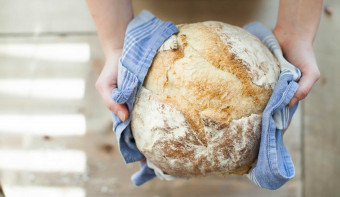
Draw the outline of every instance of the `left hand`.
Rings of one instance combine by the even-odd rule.
[[[273,32],[279,43],[285,57],[289,62],[295,66],[300,69],[302,75],[298,83],[299,87],[295,94],[289,103],[289,107],[293,107],[297,102],[303,99],[308,95],[311,90],[313,86],[320,77],[320,73],[317,64],[312,44],[299,38],[295,38],[294,35],[287,37],[287,35],[283,35],[279,30],[274,29]]]

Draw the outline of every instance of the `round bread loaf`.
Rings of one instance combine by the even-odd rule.
[[[169,38],[159,50],[156,56],[135,102],[132,114],[131,127],[138,149],[144,154],[146,158],[165,173],[177,177],[192,177],[212,175],[242,174],[247,173],[256,159],[258,154],[260,139],[262,114],[278,79],[280,70],[278,62],[268,49],[253,35],[238,27],[219,22],[210,21],[201,23],[178,25],[179,33]]]

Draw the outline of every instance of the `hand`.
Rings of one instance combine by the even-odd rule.
[[[302,75],[298,83],[299,87],[295,94],[289,103],[289,107],[293,107],[297,102],[305,98],[309,93],[311,89],[320,76],[320,72],[319,71],[311,42],[304,40],[300,38],[295,38],[294,35],[287,36],[282,33],[277,29],[274,29],[273,32],[279,43],[282,49],[283,53],[285,57],[289,62],[295,66],[300,69]]]
[[[118,64],[119,58],[122,52],[122,49],[118,49],[113,51],[107,56],[106,61],[106,62],[99,77],[96,82],[96,88],[101,95],[101,96],[105,103],[108,109],[117,115],[122,121],[126,120],[128,116],[128,112],[127,107],[123,104],[119,104],[113,101],[111,97],[111,96],[113,89],[117,87],[118,68]]]

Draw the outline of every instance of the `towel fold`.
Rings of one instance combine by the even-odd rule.
[[[279,79],[263,113],[262,121],[261,140],[257,163],[253,167],[248,174],[248,178],[260,187],[274,190],[279,188],[289,180],[293,178],[295,174],[295,168],[290,156],[283,142],[283,130],[287,128],[290,121],[298,106],[298,103],[290,109],[287,105],[293,96],[298,88],[297,82],[301,76],[301,72],[294,66],[285,60],[279,45],[272,32],[260,23],[254,22],[245,26],[244,29],[256,36],[266,45],[279,61],[281,69]]]
[[[119,146],[120,151],[126,163],[144,160],[145,158],[140,152],[136,146],[134,139],[132,135],[130,126],[131,116],[131,112],[133,108],[133,104],[138,91],[142,85],[149,68],[158,49],[167,38],[178,31],[175,25],[170,22],[164,22],[158,19],[148,11],[141,11],[143,12],[132,20],[127,27],[122,55],[119,61],[118,68],[118,73],[117,88],[112,91],[112,100],[118,103],[124,103],[127,105],[129,112],[129,116],[127,120],[123,122],[120,119],[116,114],[112,113],[113,124],[113,130],[115,131]]]
[[[120,119],[116,114],[112,113],[113,129],[115,131],[119,146],[119,149],[126,163],[144,160],[146,158],[139,151],[133,138],[130,126],[131,116],[134,101],[138,92],[142,85],[149,68],[158,49],[170,36],[178,31],[175,25],[170,22],[163,22],[147,11],[142,11],[139,15],[132,20],[129,24],[126,31],[123,50],[118,66],[118,73],[117,88],[113,90],[112,95],[113,101],[126,104],[129,112],[129,116],[127,120],[123,122]],[[155,175],[154,171],[147,166],[146,163],[141,163],[141,170],[132,176],[132,180],[136,185],[140,185],[156,176]]]
[[[280,187],[295,175],[294,166],[282,140],[283,131],[287,126],[298,105],[288,109],[287,104],[294,94],[298,87],[296,82],[301,76],[300,71],[284,59],[281,49],[271,31],[259,23],[252,23],[244,27],[247,31],[258,37],[271,51],[279,61],[281,66],[281,73],[277,84],[263,114],[260,150],[257,162],[250,171],[248,177],[256,184],[261,187],[269,189],[276,189]],[[113,114],[114,129],[119,145],[119,149],[126,163],[144,160],[145,158],[139,151],[133,138],[130,127],[131,115],[135,98],[142,85],[147,72],[150,67],[159,47],[173,34],[178,32],[176,26],[170,22],[164,22],[158,19],[148,11],[142,11],[139,15],[132,20],[128,26],[125,37],[123,52],[119,62],[117,88],[112,91],[112,99],[118,103],[125,103],[129,111],[129,116],[127,120],[122,122],[117,115]],[[142,169],[133,175],[131,179],[138,186],[148,181],[157,175],[162,179],[168,180],[172,180],[177,178],[163,173],[155,166],[148,162],[144,162],[140,164]]]

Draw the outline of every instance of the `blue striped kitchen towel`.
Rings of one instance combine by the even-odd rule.
[[[301,72],[294,66],[285,60],[279,45],[275,37],[270,30],[258,22],[254,22],[245,26],[244,29],[256,36],[266,45],[279,61],[281,68],[281,72],[277,83],[269,101],[263,113],[262,122],[261,139],[259,153],[257,162],[253,167],[248,174],[248,178],[260,187],[274,190],[279,188],[289,180],[293,178],[295,174],[295,168],[290,156],[283,142],[283,130],[287,128],[290,121],[298,106],[298,103],[290,109],[287,105],[295,93],[298,88],[297,82],[301,76]]]
[[[112,100],[121,104],[125,103],[128,106],[129,116],[126,121],[122,122],[117,115],[112,112],[113,126],[119,145],[119,149],[126,163],[144,160],[145,158],[136,147],[136,144],[132,135],[130,126],[131,116],[134,101],[137,94],[142,85],[149,68],[158,49],[170,36],[178,31],[175,25],[170,22],[163,22],[147,11],[142,11],[139,15],[134,18],[129,24],[126,31],[122,55],[119,61],[118,70],[117,88],[112,91]],[[146,163],[141,163],[141,170],[132,176],[132,180],[136,185],[140,185],[149,180],[155,177],[154,171],[147,166]]]
[[[287,127],[288,123],[296,109],[297,105],[292,108],[286,106],[298,87],[296,82],[300,77],[300,72],[283,58],[280,48],[275,38],[270,31],[259,23],[251,23],[244,28],[259,38],[272,52],[280,62],[281,68],[281,75],[273,93],[263,114],[261,141],[260,150],[257,163],[250,171],[249,176],[252,181],[261,187],[271,189],[275,189],[281,186],[288,180],[294,176],[294,167],[289,155],[283,144],[282,137],[283,130]],[[143,12],[133,19],[128,26],[125,37],[123,52],[119,62],[117,88],[112,91],[112,99],[118,103],[125,103],[131,115],[133,103],[138,92],[143,83],[145,77],[155,55],[158,49],[166,39],[178,31],[175,25],[170,22],[164,22],[158,19],[148,11],[141,11]],[[144,160],[145,158],[137,148],[132,135],[130,127],[130,114],[126,121],[122,122],[119,117],[113,114],[113,128],[116,133],[120,151],[126,163]],[[132,176],[132,181],[137,185],[141,185],[146,182],[155,177],[155,172],[145,162],[141,164],[141,170]]]

